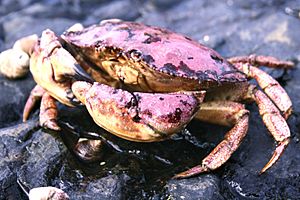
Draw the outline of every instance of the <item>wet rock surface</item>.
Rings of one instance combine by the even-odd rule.
[[[261,120],[256,106],[252,104],[246,106],[251,111],[250,124],[248,134],[240,147],[223,167],[211,173],[184,180],[173,180],[173,175],[197,164],[219,143],[228,128],[209,125],[194,121],[188,126],[187,130],[168,141],[146,144],[125,141],[109,134],[96,126],[84,108],[71,109],[60,105],[60,120],[75,126],[76,132],[90,131],[100,133],[106,143],[104,158],[98,163],[84,163],[71,152],[77,136],[65,129],[60,132],[51,132],[41,129],[37,124],[37,112],[31,116],[31,120],[25,123],[21,122],[23,105],[34,83],[30,75],[20,80],[8,80],[0,75],[0,155],[0,199],[27,199],[17,184],[17,179],[25,183],[29,188],[45,186],[52,186],[60,188],[67,192],[71,199],[298,199],[300,195],[300,148],[299,144],[300,104],[300,75],[299,64],[295,69],[288,71],[263,68],[280,82],[288,92],[294,104],[294,113],[288,121],[292,135],[291,143],[278,163],[263,175],[257,174],[268,160],[275,147],[274,141],[269,135]],[[299,62],[300,56],[299,19],[285,14],[285,7],[300,8],[299,1],[268,0],[254,1],[233,0],[225,1],[200,1],[196,0],[176,1],[151,0],[100,1],[89,0],[85,1],[37,1],[31,0],[0,1],[0,50],[10,47],[17,38],[35,33],[40,34],[43,29],[50,28],[61,34],[66,27],[78,22],[88,25],[106,18],[121,18],[166,27],[174,31],[183,33],[213,48],[225,57],[237,55],[260,54],[270,55]]]

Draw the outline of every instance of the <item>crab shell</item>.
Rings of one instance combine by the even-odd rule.
[[[143,24],[132,22],[126,22],[115,20],[107,20],[98,25],[94,25],[79,31],[69,31],[60,36],[65,42],[66,47],[85,70],[89,71],[97,81],[113,85],[117,83],[124,83],[128,89],[135,91],[154,92],[166,92],[200,90],[204,89],[209,90],[217,86],[239,84],[247,82],[246,76],[225,60],[215,51],[196,42],[185,36],[157,27],[148,26]]]

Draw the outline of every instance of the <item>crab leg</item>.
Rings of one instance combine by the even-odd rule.
[[[237,57],[229,59],[230,62],[235,63],[235,67],[246,74],[249,78],[253,78],[257,81],[259,85],[275,104],[283,114],[284,118],[287,119],[292,112],[292,103],[288,95],[285,90],[281,87],[279,83],[269,75],[263,71],[252,65],[265,65],[270,67],[283,68],[289,68],[293,67],[293,63],[284,61],[277,60],[276,58],[263,56],[252,56],[247,57]]]
[[[46,91],[41,87],[38,85],[36,85],[31,91],[30,95],[27,100],[23,111],[23,122],[27,121],[29,115],[38,101],[40,101],[43,95]]]
[[[173,178],[184,178],[196,175],[205,172],[216,169],[226,162],[236,150],[240,145],[243,139],[246,135],[248,129],[249,111],[245,109],[243,105],[241,104],[229,101],[216,101],[212,102],[206,102],[202,104],[199,112],[196,117],[200,120],[222,125],[234,125],[230,131],[226,133],[225,137],[213,150],[210,154],[203,159],[201,164],[190,169],[177,175]]]
[[[28,118],[30,113],[33,109],[37,102],[41,100],[40,113],[39,117],[40,125],[47,128],[54,130],[60,130],[60,129],[56,122],[57,114],[57,107],[55,101],[43,88],[38,85],[36,85],[32,90],[30,94],[29,98],[28,98],[23,111],[23,121],[25,122]]]
[[[255,66],[265,66],[273,68],[283,68],[290,69],[294,67],[294,63],[289,61],[283,61],[271,56],[267,56],[257,55],[251,54],[253,55],[246,56],[242,56],[232,57],[226,60],[233,64],[240,63],[248,63]]]
[[[261,91],[257,89],[255,85],[249,85],[247,97],[245,98],[250,98],[254,100],[257,104],[259,109],[259,112],[262,117],[264,123],[277,143],[277,146],[270,161],[267,163],[261,171],[262,174],[264,172],[273,165],[279,158],[282,154],[289,142],[290,138],[290,130],[285,119],[282,116],[279,110],[278,109],[268,97]]]
[[[52,130],[60,130],[60,128],[57,124],[57,121],[56,123],[58,113],[56,104],[56,100],[46,92],[46,93],[43,94],[41,102],[39,119],[40,121],[40,126],[51,129]]]

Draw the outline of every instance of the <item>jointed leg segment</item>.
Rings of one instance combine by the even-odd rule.
[[[290,69],[294,67],[294,63],[289,61],[283,61],[271,56],[268,56],[256,55],[253,54],[248,56],[242,56],[232,57],[226,60],[233,64],[240,63],[249,63],[250,65],[257,66],[267,66],[273,68],[281,68]]]
[[[48,128],[52,130],[60,130],[60,128],[56,122],[58,113],[56,104],[56,100],[51,96],[47,93],[45,93],[42,97],[40,109],[40,114],[39,116],[40,124],[43,128],[44,127]]]
[[[290,135],[290,131],[285,119],[282,116],[277,108],[269,98],[261,91],[257,89],[254,85],[250,85],[249,88],[249,93],[248,91],[249,98],[251,98],[257,103],[259,110],[259,112],[262,117],[264,123],[277,143],[277,146],[273,155],[269,162],[267,163],[261,171],[262,174],[264,172],[273,165],[279,158],[285,149],[289,142]]]
[[[236,150],[240,145],[247,132],[248,129],[249,111],[245,109],[243,105],[238,103],[225,101],[219,101],[215,102],[211,102],[203,103],[202,107],[201,107],[197,118],[203,121],[208,121],[213,123],[217,123],[222,125],[226,124],[229,125],[234,124],[233,128],[226,134],[224,140],[218,145],[214,149],[208,156],[204,158],[201,164],[190,169],[186,171],[176,175],[175,178],[184,178],[188,177],[204,172],[216,169],[226,162]]]
[[[56,104],[55,99],[48,94],[43,88],[38,85],[37,84],[31,92],[29,98],[28,98],[23,111],[23,121],[25,122],[28,118],[30,113],[33,109],[37,102],[41,100],[41,102],[39,120],[41,126],[44,127],[54,130],[60,130],[60,128],[57,124],[56,122],[57,116],[57,108]]]
[[[249,56],[236,57],[228,59],[228,61],[234,64],[236,68],[243,72],[250,78],[254,78],[266,94],[266,95],[261,91],[257,89],[252,85],[249,86],[248,94],[244,98],[249,98],[254,100],[258,105],[260,114],[266,126],[276,141],[277,142],[277,146],[273,155],[269,162],[265,166],[261,171],[261,173],[265,172],[269,168],[278,160],[281,155],[288,144],[290,139],[290,131],[288,126],[285,120],[289,117],[292,112],[292,103],[288,95],[285,90],[281,87],[279,83],[269,75],[263,71],[255,67],[254,65],[258,66],[261,65],[274,68],[283,68],[290,69],[295,65],[291,62],[287,61],[281,61],[273,57],[267,56],[258,56],[253,55]],[[280,110],[282,112],[281,116]]]
[[[285,90],[281,87],[279,83],[269,75],[263,71],[256,67],[252,66],[247,63],[238,63],[234,65],[239,69],[239,70],[243,72],[250,78],[254,78],[262,89],[275,104],[279,109],[282,113],[285,119],[289,117],[292,112],[292,103],[288,95]]]
[[[287,119],[292,112],[292,104],[290,99],[288,95],[285,90],[281,87],[279,83],[269,75],[255,66],[266,66],[272,68],[281,68],[290,69],[294,67],[294,63],[289,61],[282,61],[270,56],[251,55],[249,56],[242,56],[229,58],[228,61],[235,65],[235,67],[246,74],[249,78],[253,78],[257,81],[259,85],[269,97],[275,104],[283,114],[284,118]]]
[[[28,98],[23,111],[23,122],[25,122],[28,118],[30,113],[33,109],[36,104],[40,101],[43,95],[46,91],[41,87],[38,85],[36,85],[31,91],[31,92]]]

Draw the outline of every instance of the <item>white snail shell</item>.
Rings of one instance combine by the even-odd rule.
[[[68,32],[73,32],[80,31],[84,29],[83,25],[81,23],[77,23],[73,25],[66,30]]]
[[[53,187],[37,187],[39,188],[34,188],[29,191],[29,196],[28,194],[29,200],[69,200],[69,196],[63,191],[60,189]]]
[[[34,46],[37,44],[38,40],[38,36],[35,34],[31,35],[30,35],[22,38],[16,41],[13,46],[13,49],[18,49],[23,51],[29,55],[31,55],[33,51]]]
[[[7,49],[9,50],[3,51],[0,55],[0,73],[9,78],[19,78],[24,76],[28,73],[29,69],[29,63],[30,57],[28,57],[32,54],[34,47],[38,42],[38,37],[35,33],[34,35],[27,36],[20,39],[15,42],[12,49]]]
[[[0,55],[0,73],[9,78],[19,78],[24,76],[28,73],[29,69],[29,58],[28,54],[23,51],[19,49],[10,49],[3,51]]]

